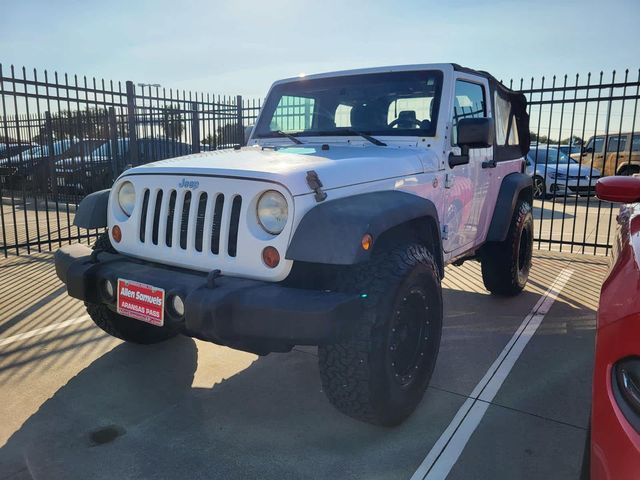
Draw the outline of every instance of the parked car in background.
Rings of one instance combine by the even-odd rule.
[[[565,195],[570,194],[593,195],[596,181],[601,175],[599,170],[582,165],[555,147],[539,144],[532,145],[526,159],[526,173],[533,177],[534,191],[534,197],[539,199],[555,195]]]
[[[137,165],[159,160],[191,154],[191,145],[166,139],[142,138],[137,140],[138,148],[136,157],[130,151],[128,139],[119,139],[114,142],[109,140],[99,139],[93,139],[83,140],[75,144],[61,155],[55,162],[55,172],[57,188],[65,193],[86,194],[109,187],[115,177],[130,165]]]
[[[34,144],[28,143],[8,143],[0,142],[0,160],[7,159],[12,157],[33,147],[34,147]]]
[[[602,176],[621,175],[630,175],[640,173],[640,132],[634,132],[632,133],[618,133],[606,135],[598,135],[590,138],[581,152],[571,154],[572,158],[580,162],[584,165],[591,165],[602,172]]]
[[[74,140],[69,139],[55,140],[51,145],[35,145],[8,158],[0,160],[0,165],[16,168],[16,174],[28,179],[37,178],[38,180],[48,172],[52,161],[70,147]]]
[[[640,295],[640,202],[640,177],[608,177],[598,180],[595,193],[602,200],[624,203],[617,217],[617,234],[613,245],[610,271],[602,286],[597,317],[590,441],[586,447],[583,477],[595,480],[628,480],[640,478],[640,341],[640,304],[637,300]]]
[[[20,184],[19,169],[13,160],[11,159],[30,149],[35,147],[35,144],[27,143],[10,143],[2,142],[0,145],[0,172],[2,173],[0,176],[0,185],[4,188],[12,189],[17,187]]]
[[[566,144],[568,145],[554,145],[553,147],[558,149],[561,152],[566,155],[570,155],[576,153],[580,153],[582,149],[582,145],[576,144],[570,145]]]

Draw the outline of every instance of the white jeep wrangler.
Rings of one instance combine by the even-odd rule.
[[[294,345],[318,345],[322,385],[333,406],[352,417],[382,425],[397,425],[417,407],[433,372],[439,347],[443,319],[441,281],[447,264],[480,260],[485,287],[494,294],[515,295],[525,287],[531,264],[533,234],[531,178],[524,173],[524,158],[530,145],[526,98],[505,88],[490,75],[451,64],[432,64],[348,71],[282,80],[273,84],[246,147],[201,153],[136,167],[122,173],[110,190],[93,193],[82,201],[74,221],[81,228],[109,228],[91,249],[82,245],[65,246],[56,253],[56,270],[71,296],[82,299],[96,324],[111,335],[137,344],[162,341],[179,333],[258,354],[289,351]]]

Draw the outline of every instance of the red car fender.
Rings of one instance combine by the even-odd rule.
[[[596,346],[593,383],[593,398],[591,422],[591,479],[613,480],[636,479],[640,477],[640,435],[627,420],[619,407],[612,388],[612,370],[615,363],[628,356],[640,356],[640,210],[635,206],[621,208],[617,238],[613,251],[613,263],[608,277],[602,287],[597,319]]]

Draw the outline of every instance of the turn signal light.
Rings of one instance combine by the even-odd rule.
[[[120,227],[116,225],[112,227],[111,233],[114,241],[118,243],[121,241],[122,237],[122,233]]]
[[[263,249],[262,254],[262,258],[264,263],[270,268],[275,268],[279,263],[280,259],[280,255],[277,249],[271,246],[268,246]]]
[[[363,250],[368,251],[371,247],[373,243],[373,239],[371,235],[367,233],[368,234],[363,235],[362,239],[361,240],[361,246]]]

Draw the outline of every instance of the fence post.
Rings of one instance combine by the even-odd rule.
[[[53,137],[53,131],[52,118],[50,112],[46,110],[45,115],[45,132],[47,144],[47,151],[48,153],[47,158],[48,168],[46,169],[45,188],[45,196],[46,192],[47,182],[51,187],[52,193],[57,201],[57,192],[58,190],[57,179],[55,175],[55,163],[54,161],[55,155]]]
[[[243,101],[241,95],[237,95],[236,99],[237,105],[237,132],[236,134],[238,139],[237,143],[241,145],[245,145],[244,139],[243,116]]]
[[[132,165],[137,165],[138,161],[138,152],[137,133],[136,128],[137,124],[136,117],[135,87],[133,81],[127,81],[126,84],[127,108],[128,122],[128,128],[129,142],[128,149],[129,163]]]
[[[192,149],[192,153],[200,153],[200,126],[199,119],[198,104],[194,102],[192,105],[192,118],[191,127]]]
[[[114,182],[119,172],[119,154],[117,132],[117,125],[116,118],[115,109],[112,105],[108,110],[108,121],[109,125],[108,129],[109,133],[109,138],[111,145],[111,165],[112,175],[111,182]]]

